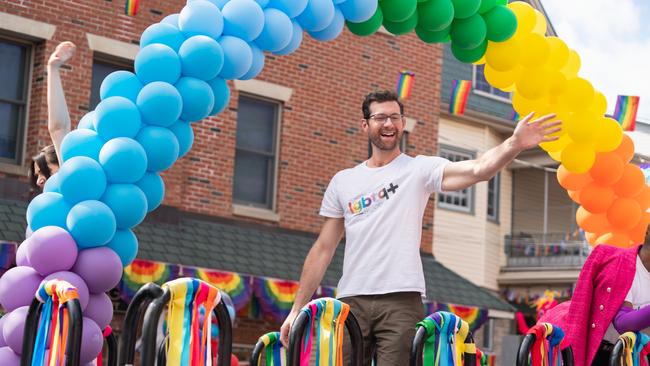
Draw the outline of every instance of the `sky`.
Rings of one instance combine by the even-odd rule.
[[[613,113],[617,95],[633,95],[640,96],[640,106],[638,111],[637,120],[650,123],[650,20],[650,0],[541,0],[557,34],[571,48],[576,50],[581,57],[582,65],[579,75],[590,81],[596,89],[604,93],[608,100],[608,113]]]

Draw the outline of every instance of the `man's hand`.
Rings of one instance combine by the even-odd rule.
[[[299,312],[300,311],[296,311],[292,310],[285,320],[281,327],[280,334],[280,339],[282,343],[285,348],[288,348],[289,338],[289,332],[290,334],[292,324]]]
[[[48,66],[57,68],[64,64],[73,57],[74,53],[75,53],[76,47],[74,43],[66,41],[59,44],[51,55],[48,61]]]
[[[519,121],[515,129],[512,137],[514,143],[517,148],[523,151],[534,147],[543,142],[548,142],[557,140],[559,136],[557,132],[561,131],[561,121],[557,121],[548,122],[557,116],[554,114],[549,114],[531,121],[534,113],[531,113]]]

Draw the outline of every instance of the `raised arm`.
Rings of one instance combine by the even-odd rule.
[[[443,174],[442,191],[454,191],[463,189],[471,186],[478,182],[488,180],[512,161],[520,152],[532,148],[540,143],[556,140],[560,137],[552,135],[560,131],[561,121],[549,122],[556,116],[553,114],[547,115],[532,121],[532,113],[518,122],[512,136],[499,145],[487,151],[477,159],[454,162],[446,165]]]
[[[60,67],[68,61],[74,54],[76,47],[72,42],[65,41],[59,44],[49,58],[47,66],[47,91],[48,113],[48,129],[60,164],[62,164],[61,153],[60,149],[63,138],[71,129],[71,123],[60,75]]]
[[[285,320],[281,328],[281,340],[286,348],[288,345],[288,339],[291,325],[303,306],[307,304],[318,287],[341,239],[344,232],[344,225],[343,218],[327,218],[323,225],[319,236],[310,250],[305,260],[296,297],[291,311]]]

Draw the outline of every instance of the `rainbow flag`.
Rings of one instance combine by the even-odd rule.
[[[125,14],[129,16],[134,16],[137,14],[139,7],[139,0],[126,0],[125,5]]]
[[[515,121],[515,122],[519,121],[520,117],[519,113],[515,110],[513,109],[511,116],[511,120]]]
[[[617,98],[616,108],[614,113],[613,118],[617,120],[621,126],[624,131],[634,131],[635,129],[636,120],[637,112],[639,104],[640,96],[625,96],[619,95]]]
[[[452,83],[452,88],[449,105],[449,113],[457,115],[463,115],[465,111],[465,107],[468,99],[471,88],[472,82],[468,80],[458,80],[454,79]]]
[[[415,74],[410,71],[403,70],[400,73],[396,86],[396,92],[400,100],[406,100],[410,96],[413,84]]]

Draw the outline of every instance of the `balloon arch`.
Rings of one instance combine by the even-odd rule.
[[[28,305],[43,279],[58,278],[77,286],[84,315],[82,365],[94,358],[101,351],[101,331],[112,319],[112,307],[106,292],[119,282],[123,268],[135,259],[139,245],[132,229],[163,201],[165,187],[159,174],[190,150],[195,138],[190,124],[221,112],[228,105],[230,93],[226,80],[253,78],[263,70],[266,52],[284,56],[296,51],[301,43],[304,31],[315,40],[328,41],[337,38],[345,26],[355,35],[370,36],[382,26],[396,36],[414,31],[424,43],[451,43],[452,54],[463,63],[485,64],[485,77],[492,86],[513,93],[512,104],[519,115],[556,113],[565,123],[557,141],[540,145],[551,157],[561,163],[557,176],[560,183],[579,206],[576,217],[591,244],[607,243],[623,247],[641,242],[650,218],[650,188],[645,185],[643,172],[631,162],[635,148],[616,121],[605,116],[607,99],[588,82],[579,76],[580,57],[559,38],[545,36],[547,25],[543,15],[526,3],[494,0],[190,0],[182,10],[147,28],[141,36],[139,52],[135,60],[135,73],[120,70],[107,76],[101,85],[99,106],[84,116],[76,129],[66,136],[61,146],[62,160],[60,171],[48,180],[43,193],[36,197],[27,208],[28,238],[19,248],[16,267],[6,272],[0,280],[0,303],[10,314],[0,320],[0,347],[0,358],[7,361],[21,352],[22,330]]]

